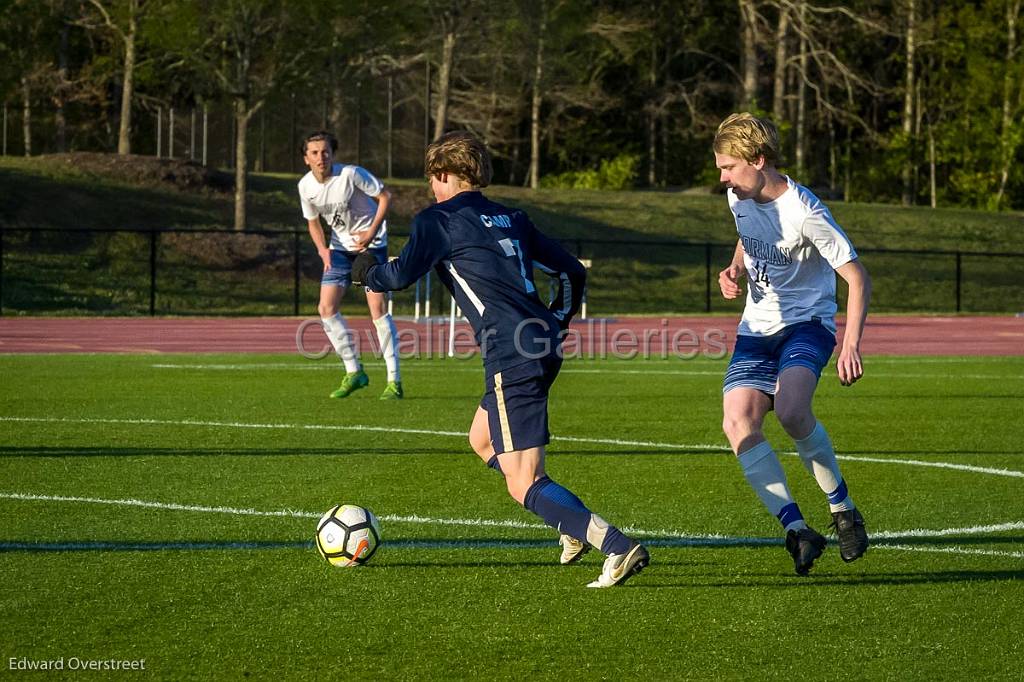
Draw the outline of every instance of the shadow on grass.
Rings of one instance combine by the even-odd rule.
[[[899,449],[891,451],[876,448],[868,450],[843,450],[836,453],[841,459],[844,455],[869,456],[885,455],[894,457],[902,455],[940,456],[951,455],[1019,455],[1020,450],[1009,448],[1002,450],[994,450],[990,449],[984,450],[959,448],[916,450]],[[900,463],[895,458],[893,463]]]
[[[115,541],[75,540],[55,542],[0,541],[0,553],[20,552],[25,553],[82,552],[96,551],[100,552],[244,550],[313,549],[313,541],[247,541],[243,540],[197,541],[170,540],[166,541]],[[388,539],[381,547],[391,550],[424,549],[446,550],[481,549],[533,549],[538,548],[553,549],[558,546],[554,539],[534,540],[520,540],[487,538],[469,540],[447,539]],[[499,560],[457,563],[442,561],[427,561],[419,560],[411,562],[388,562],[386,566],[430,567],[439,565],[450,566],[519,565],[535,564],[549,566],[551,561],[524,562],[520,561],[512,562]]]
[[[547,450],[547,455],[570,456],[606,456],[619,457],[626,456],[667,455],[688,456],[697,455],[732,456],[724,442],[719,449],[673,448],[635,448],[625,449],[620,445],[609,445],[603,450],[565,449],[559,445],[558,436],[553,435],[554,444]],[[958,449],[945,451],[941,450],[927,450],[909,451],[904,449],[890,452],[875,448],[871,450],[844,450],[836,455],[841,459],[845,456],[891,457],[893,464],[905,464],[899,456],[952,456],[957,455],[1002,456],[1019,454],[1019,450],[980,450]],[[1004,468],[996,465],[989,468]],[[971,464],[968,462],[961,462],[957,464]],[[594,448],[602,445],[595,443]],[[975,463],[971,466],[981,466]]]
[[[921,572],[868,574],[852,574],[828,572],[815,568],[809,576],[803,577],[792,574],[787,575],[762,573],[738,575],[734,580],[706,580],[701,576],[680,575],[677,571],[667,577],[673,582],[651,583],[642,579],[654,575],[646,573],[638,579],[629,582],[627,586],[644,589],[680,589],[731,588],[744,590],[761,589],[767,587],[828,589],[832,590],[843,587],[856,587],[864,585],[887,586],[902,586],[974,582],[1013,581],[1024,581],[1024,570],[961,570]]]
[[[129,551],[133,552],[144,551],[176,551],[298,549],[313,548],[312,541],[295,542],[273,541],[146,541],[142,542],[124,541],[87,541],[44,542],[0,541],[0,553],[49,553],[97,551],[102,552]]]
[[[199,457],[234,456],[249,457],[300,456],[322,456],[403,455],[458,454],[468,454],[468,450],[439,447],[417,447],[415,451],[404,448],[374,447],[360,445],[358,449],[290,448],[249,449],[235,448],[178,448],[166,447],[144,448],[78,447],[6,447],[0,450],[0,458],[53,458],[76,457],[161,457],[166,456]]]
[[[1013,581],[1024,580],[1024,569],[1011,570],[960,570],[879,574],[869,575],[832,575],[840,579],[841,584],[861,585],[865,584],[878,585],[909,585],[989,581]]]

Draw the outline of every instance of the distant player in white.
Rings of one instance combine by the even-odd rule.
[[[369,380],[357,356],[350,332],[339,310],[340,303],[351,282],[352,261],[363,251],[372,254],[381,264],[387,261],[386,215],[391,195],[378,178],[362,167],[333,162],[338,142],[329,132],[319,131],[308,136],[303,143],[303,158],[310,170],[298,183],[302,212],[308,223],[309,232],[324,266],[318,309],[325,332],[344,364],[346,372],[340,387],[329,395],[333,398],[343,398],[368,385]],[[386,295],[366,290],[367,303],[387,366],[388,383],[380,399],[399,399],[403,397],[398,357],[395,348],[396,328],[386,306]],[[325,239],[321,216],[331,231],[329,246]]]
[[[827,432],[812,412],[811,403],[821,372],[835,348],[836,272],[849,284],[845,332],[836,367],[841,385],[850,386],[863,375],[860,345],[870,297],[870,279],[852,245],[827,208],[812,192],[776,170],[779,146],[777,132],[772,122],[744,113],[731,115],[720,125],[713,145],[717,163],[740,238],[731,264],[718,275],[723,297],[733,300],[742,294],[740,279],[747,276],[748,292],[734,352],[724,380],[723,427],[747,480],[769,511],[779,519],[786,533],[786,547],[793,558],[797,574],[806,575],[827,544],[825,538],[808,526],[791,494],[779,459],[761,431],[765,415],[773,409],[784,430],[793,438],[802,461],[827,497],[843,560],[849,562],[861,557],[869,546],[863,518],[850,497]]]

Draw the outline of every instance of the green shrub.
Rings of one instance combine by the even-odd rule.
[[[571,171],[544,177],[541,181],[541,188],[562,189],[621,190],[632,189],[637,177],[637,171],[640,161],[639,156],[632,154],[622,154],[612,159],[605,159],[601,161],[598,168],[579,171]]]

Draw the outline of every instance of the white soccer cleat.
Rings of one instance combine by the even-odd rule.
[[[586,587],[597,588],[605,588],[620,585],[633,575],[641,572],[650,562],[650,557],[648,552],[641,544],[637,543],[625,554],[609,554],[604,562],[602,572],[595,581],[589,583]]]
[[[588,544],[569,535],[561,534],[559,541],[563,548],[560,557],[560,564],[565,565],[572,564],[580,560],[591,548]]]

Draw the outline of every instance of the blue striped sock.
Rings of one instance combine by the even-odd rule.
[[[766,440],[737,455],[738,461],[749,484],[768,510],[779,519],[786,531],[804,528],[806,524],[800,511],[789,490],[785,474],[778,459],[771,446]]]

